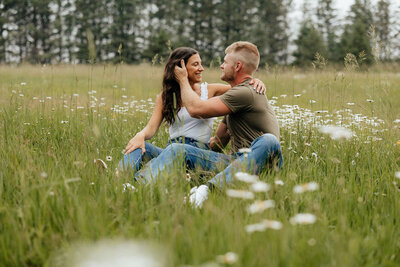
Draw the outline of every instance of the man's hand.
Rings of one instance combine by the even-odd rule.
[[[264,83],[260,80],[256,78],[253,78],[250,82],[250,83],[248,84],[253,85],[253,89],[256,90],[257,93],[265,95],[266,93],[266,88]]]
[[[125,154],[128,154],[138,148],[141,148],[142,150],[142,154],[144,154],[146,150],[145,149],[145,137],[143,133],[141,132],[139,132],[130,140],[125,149]]]
[[[181,61],[181,66],[180,68],[177,64],[175,67],[174,72],[174,76],[178,83],[180,84],[186,80],[187,81],[188,77],[187,79],[188,75],[187,70],[183,58]]]

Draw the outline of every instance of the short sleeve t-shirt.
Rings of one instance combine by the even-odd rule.
[[[279,125],[276,116],[265,95],[257,94],[251,85],[249,85],[250,80],[246,80],[246,81],[232,88],[222,95],[220,97],[221,101],[233,112],[225,116],[224,120],[231,135],[231,144],[232,152],[236,152],[241,148],[249,148],[253,141],[260,136],[266,133],[270,133],[276,136],[279,141],[280,137]]]

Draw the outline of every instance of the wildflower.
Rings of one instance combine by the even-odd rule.
[[[351,163],[354,167],[356,165],[356,161],[354,160],[353,159]]]
[[[395,172],[395,177],[399,179],[400,179],[400,171],[396,171],[398,172]]]
[[[318,190],[319,185],[315,182],[312,182],[308,183],[300,185],[296,185],[293,190],[295,192],[293,193],[299,194],[303,193],[307,191],[314,191]]]
[[[40,176],[43,178],[47,178],[48,177],[47,173],[43,171],[44,172],[41,172]]]
[[[48,193],[49,196],[54,196],[56,194],[52,191],[51,191],[49,192]]]
[[[79,94],[75,93],[72,95],[75,97],[79,97]]]
[[[46,99],[51,100],[53,98],[51,96],[47,96]]]
[[[309,246],[314,246],[316,244],[316,240],[312,238],[307,241],[307,242]]]
[[[127,96],[125,95],[120,96],[123,98],[127,98]]]
[[[113,88],[118,88],[118,85],[113,85]]]
[[[25,122],[24,125],[30,125],[30,123]]]
[[[315,157],[315,161],[317,161],[318,157],[317,153],[313,152],[311,156],[314,157]]]
[[[25,86],[26,84],[26,82],[21,82],[20,85]]]
[[[126,91],[126,88],[121,88],[122,91]]]
[[[261,232],[266,230],[267,229],[280,230],[282,227],[282,223],[278,221],[268,220],[264,220],[260,222],[261,223],[246,225],[245,227],[245,231],[249,233],[251,233],[257,231]]]
[[[15,94],[17,93],[16,90],[12,90],[12,93]]]
[[[20,97],[24,97],[24,95],[23,94],[19,94]]]
[[[242,148],[237,151],[240,153],[250,153],[251,151],[251,149],[249,148]]]
[[[191,181],[191,177],[189,173],[187,171],[186,176],[186,181],[189,182]]]
[[[242,190],[238,190],[228,189],[226,192],[226,194],[230,197],[235,198],[252,199],[254,198],[254,196],[253,192]]]
[[[139,266],[154,267],[167,266],[167,253],[162,247],[147,241],[123,240],[115,240],[102,240],[91,243],[82,243],[72,244],[63,254],[68,261],[73,266],[86,266],[107,267],[111,266],[116,267],[135,267]]]
[[[280,97],[285,98],[288,96],[286,94],[282,94],[281,96],[280,94]]]
[[[275,185],[283,186],[284,184],[285,183],[281,180],[276,180],[274,181]]]
[[[311,224],[315,223],[316,219],[316,216],[312,214],[306,213],[299,213],[290,219],[290,223],[294,225],[297,224]]]
[[[356,103],[348,102],[347,105],[352,106],[356,105],[354,104]]]
[[[253,183],[250,187],[251,191],[256,192],[265,192],[269,191],[270,187],[270,185],[264,182],[260,181]]]
[[[67,124],[69,122],[67,121],[63,121],[62,119],[61,124]]]
[[[107,165],[103,160],[99,159],[94,159],[94,163],[99,167],[103,169],[107,169],[108,168]]]
[[[371,99],[366,99],[367,102],[374,103],[375,101]]]
[[[301,94],[295,94],[294,97],[297,98],[301,96]]]
[[[319,131],[324,134],[328,134],[331,138],[331,139],[336,140],[344,139],[349,139],[355,135],[352,131],[346,128],[337,126],[327,125],[329,126],[323,126],[319,128]]]
[[[123,192],[125,192],[129,190],[130,191],[134,191],[136,188],[132,185],[129,183],[124,183],[123,186]]]
[[[275,206],[275,202],[272,200],[266,200],[264,201],[257,201],[250,205],[247,210],[251,214],[258,213],[270,208],[272,208]]]
[[[258,181],[258,176],[256,175],[252,175],[247,173],[241,172],[237,172],[236,174],[235,172],[235,177],[240,181],[248,183],[254,183]]]
[[[112,161],[112,156],[106,156],[106,161]]]
[[[396,143],[396,144],[400,146],[400,141],[399,139]]]
[[[312,104],[317,103],[315,102],[317,101],[313,100],[308,101],[311,103],[309,104]]]
[[[217,258],[216,258],[219,263],[224,264],[232,264],[236,263],[238,259],[238,255],[236,253],[232,252],[227,252],[226,254],[222,255],[218,255]]]

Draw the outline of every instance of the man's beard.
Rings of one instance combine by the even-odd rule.
[[[223,74],[222,72],[221,79],[221,80],[225,81],[229,83],[229,82],[234,80],[234,76],[233,73],[228,73],[224,72]]]

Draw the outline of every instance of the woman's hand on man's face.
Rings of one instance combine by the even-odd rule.
[[[175,67],[174,72],[174,76],[178,83],[184,82],[186,78],[187,80],[188,75],[186,67],[183,58],[181,61],[181,66],[180,68],[177,64]]]

